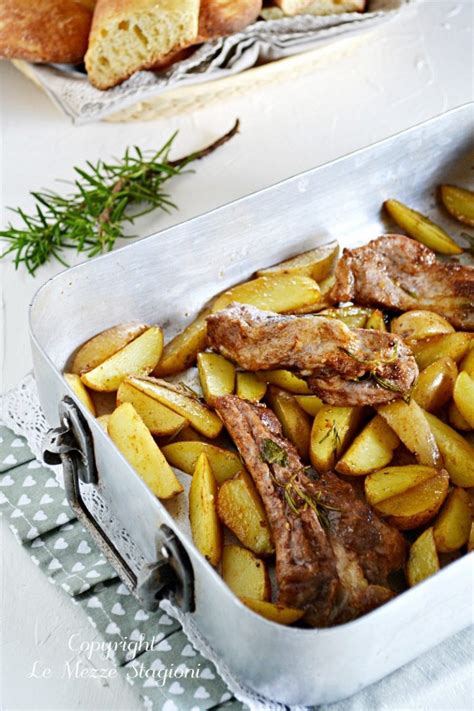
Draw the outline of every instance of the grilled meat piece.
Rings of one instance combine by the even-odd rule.
[[[254,307],[235,304],[207,318],[209,345],[247,370],[267,370],[277,368],[287,368],[296,371],[308,380],[309,387],[327,403],[344,406],[371,404],[379,404],[403,397],[410,391],[418,374],[416,362],[409,349],[398,336],[380,331],[350,328],[337,319],[317,315],[297,316],[283,316],[259,310]]]
[[[314,626],[323,627],[347,621],[367,612],[391,598],[393,594],[387,583],[389,573],[404,567],[406,544],[400,533],[380,520],[371,508],[357,496],[352,486],[329,472],[314,480],[308,475],[293,445],[283,437],[280,424],[273,412],[263,405],[254,404],[234,396],[224,396],[217,400],[216,408],[236,445],[261,495],[271,528],[276,552],[276,573],[279,590],[278,603],[305,610],[305,621]]]
[[[402,311],[418,309],[433,311],[445,317],[455,327],[466,330],[474,330],[474,267],[440,262],[433,251],[414,240],[401,235],[386,235],[355,249],[345,249],[338,263],[335,274],[336,282],[328,297],[335,302],[355,301],[359,304],[383,307]]]

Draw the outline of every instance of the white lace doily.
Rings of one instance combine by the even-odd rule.
[[[391,17],[410,0],[368,0],[368,12],[321,16],[300,16],[268,21],[258,21],[241,32],[202,45],[188,58],[173,65],[168,71],[157,74],[150,71],[139,72],[119,86],[104,92],[96,89],[90,84],[84,72],[66,65],[37,65],[20,63],[28,66],[27,74],[45,91],[56,105],[76,123],[83,123],[104,118],[143,101],[156,97],[168,90],[183,86],[205,82],[239,73],[255,65],[298,54],[315,48],[322,42],[326,43],[344,34],[368,29]]]

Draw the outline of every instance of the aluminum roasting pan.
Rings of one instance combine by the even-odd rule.
[[[257,268],[272,264],[336,237],[344,247],[365,242],[392,227],[380,214],[383,199],[394,196],[444,220],[435,209],[434,187],[442,181],[473,186],[474,108],[471,103],[351,155],[305,173],[65,272],[46,283],[35,296],[30,313],[31,341],[41,403],[51,424],[58,423],[58,406],[64,395],[74,396],[60,374],[71,352],[95,333],[115,323],[137,319],[166,326],[168,337],[190,320],[211,295],[251,275]],[[334,628],[319,630],[288,628],[266,621],[243,606],[180,530],[167,510],[150,492],[95,421],[76,400],[91,432],[99,481],[96,490],[147,561],[155,561],[161,545],[159,526],[167,524],[185,547],[194,573],[195,612],[190,613],[202,634],[233,671],[253,689],[271,699],[288,704],[310,705],[331,702],[347,697],[398,668],[473,622],[472,594],[474,554],[464,556],[424,582],[362,618]],[[457,236],[462,232],[449,222],[451,233]]]

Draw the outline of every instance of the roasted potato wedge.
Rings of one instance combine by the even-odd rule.
[[[258,555],[265,555],[273,553],[274,549],[267,517],[261,500],[252,479],[246,471],[242,470],[235,477],[224,482],[219,489],[218,500],[218,513],[221,520],[235,535],[244,546]]]
[[[182,387],[173,385],[163,380],[149,377],[145,378],[132,377],[128,381],[137,389],[161,403],[188,421],[193,428],[203,435],[212,439],[218,436],[222,429],[222,422],[217,415],[213,412],[188,390]]]
[[[259,379],[255,373],[249,372],[237,372],[236,377],[236,394],[243,399],[258,402],[264,397],[267,389],[267,384]]]
[[[443,204],[447,211],[461,223],[474,227],[474,192],[451,185],[442,185],[440,188],[440,196]]]
[[[459,368],[461,371],[465,372],[472,378],[474,378],[474,340],[471,340],[469,349],[464,357],[460,363]]]
[[[387,329],[383,312],[377,309],[375,309],[372,313],[367,319],[365,326],[366,329],[369,329],[383,331],[387,331]]]
[[[459,433],[430,413],[425,412],[424,414],[438,446],[444,461],[444,466],[448,472],[452,481],[456,486],[467,487],[474,487],[474,448]]]
[[[467,551],[470,552],[474,551],[474,521],[471,525],[469,537],[467,545]]]
[[[389,464],[392,459],[395,450],[400,442],[399,438],[380,415],[376,415],[355,438],[336,466],[336,471],[342,474],[350,476],[359,476],[368,474]]]
[[[348,326],[352,328],[365,328],[368,319],[372,314],[372,309],[358,306],[343,306],[345,307],[333,308],[327,308],[319,312],[318,316],[324,316],[328,318],[334,318],[343,321]]]
[[[413,310],[404,313],[391,321],[390,328],[391,332],[396,334],[405,340],[418,340],[446,334],[453,333],[455,329],[445,318],[434,312],[423,310]]]
[[[207,457],[213,472],[214,476],[219,484],[235,476],[243,467],[243,465],[239,457],[235,452],[201,441],[183,441],[179,442],[174,442],[167,445],[163,446],[162,451],[168,462],[172,466],[188,474],[192,475],[197,465],[199,457],[204,453]]]
[[[277,370],[259,371],[255,373],[258,379],[265,383],[274,385],[287,391],[292,393],[301,395],[310,394],[310,391],[307,382],[290,371],[282,369],[275,369]]]
[[[282,313],[289,312],[297,308],[317,303],[321,297],[319,287],[315,281],[309,277],[290,274],[280,274],[268,276],[262,276],[231,288],[223,293],[215,299],[211,306],[213,312],[220,311],[233,302],[252,305],[260,309]]]
[[[435,521],[433,527],[433,533],[437,550],[444,553],[458,550],[468,542],[470,532],[472,517],[470,496],[463,488],[455,487],[450,493]]]
[[[430,365],[421,372],[415,385],[412,392],[412,396],[421,408],[430,412],[435,412],[440,409],[451,399],[458,372],[456,364],[451,358],[441,358]]]
[[[396,224],[400,227],[411,237],[417,240],[431,249],[439,253],[448,255],[459,254],[463,251],[449,235],[440,227],[427,218],[427,217],[396,200],[391,199],[384,202],[384,207]]]
[[[326,405],[317,413],[312,426],[310,446],[310,457],[312,465],[318,472],[323,473],[333,469],[337,461],[344,452],[356,433],[362,420],[363,408],[359,407],[338,407]]]
[[[440,358],[449,357],[458,364],[463,358],[467,352],[471,344],[472,334],[461,332],[454,333],[431,337],[427,339],[421,339],[417,341],[410,341],[410,345],[420,370],[424,369],[432,363]]]
[[[470,432],[472,429],[470,425],[461,414],[458,409],[454,401],[449,404],[448,411],[448,418],[451,425],[457,430],[464,432]]]
[[[83,383],[79,375],[71,373],[65,373],[64,378],[75,394],[82,403],[89,411],[94,416],[96,416],[96,412],[94,404],[90,395]]]
[[[249,597],[242,597],[240,599],[245,605],[258,614],[270,621],[285,625],[290,625],[302,618],[304,614],[304,611],[293,608],[289,608],[275,603],[256,600]]]
[[[411,546],[406,571],[408,584],[411,587],[421,582],[428,577],[439,571],[440,566],[432,528],[429,528],[421,534]]]
[[[142,323],[126,323],[117,325],[101,332],[82,345],[77,351],[73,359],[70,369],[72,373],[80,375],[95,368],[143,333],[150,327]]]
[[[162,356],[152,374],[157,377],[163,377],[175,374],[183,371],[192,366],[196,361],[197,356],[199,352],[205,350],[207,343],[207,329],[206,320],[211,311],[208,307],[198,315],[196,319],[164,346]]]
[[[97,417],[97,422],[105,432],[108,432],[108,424],[111,416],[110,414],[107,414]]]
[[[159,436],[167,436],[175,434],[187,424],[187,420],[183,417],[135,387],[127,378],[121,384],[117,392],[117,405],[127,402],[132,404],[152,434]]]
[[[198,354],[197,362],[200,381],[205,400],[209,405],[213,406],[217,397],[234,393],[235,377],[235,366],[229,361],[219,354],[207,352],[202,352]]]
[[[222,535],[221,524],[217,514],[217,502],[218,488],[208,459],[204,453],[199,456],[193,476],[189,494],[189,515],[193,540],[197,548],[213,566],[217,566],[220,560],[222,552]]]
[[[435,438],[426,422],[425,414],[413,398],[409,404],[399,400],[377,407],[378,412],[397,435],[408,450],[414,453],[420,464],[436,468],[441,468],[442,462],[439,449]]]
[[[223,550],[222,561],[222,577],[231,590],[239,597],[247,597],[254,600],[269,601],[271,594],[271,589],[269,575],[264,561],[255,556],[251,551],[236,545],[226,545]]]
[[[459,374],[455,382],[453,393],[453,398],[459,412],[466,422],[470,425],[471,429],[474,429],[474,379],[469,376],[467,372],[463,371],[459,373]]]
[[[326,278],[333,270],[339,250],[338,242],[334,241],[328,244],[300,254],[273,266],[256,272],[257,276],[261,276],[285,274],[296,274],[310,277],[316,281],[319,282]]]
[[[365,491],[367,499],[374,509],[392,525],[402,530],[414,529],[430,521],[436,514],[442,505],[448,492],[449,484],[449,477],[446,471],[418,465],[409,465],[402,467],[388,467],[368,475],[365,481]]]
[[[267,400],[270,406],[281,423],[284,436],[292,442],[303,460],[307,461],[309,457],[309,451],[311,435],[311,421],[309,416],[299,406],[294,397],[283,390],[272,385],[268,388],[267,395]]]
[[[323,401],[319,397],[315,395],[295,395],[295,399],[300,407],[308,414],[313,417],[315,416],[324,405]]]
[[[84,384],[93,390],[111,392],[118,390],[121,383],[126,377],[132,374],[139,376],[149,374],[159,361],[163,347],[163,334],[161,328],[153,325],[140,335],[95,368],[83,374],[81,378]]]
[[[163,499],[168,499],[182,492],[183,488],[162,453],[143,421],[130,403],[124,403],[115,410],[110,417],[108,424],[108,434],[127,460],[157,497]]]

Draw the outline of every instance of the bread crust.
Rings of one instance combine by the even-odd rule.
[[[80,63],[86,53],[93,12],[94,0],[0,0],[0,57],[10,59],[22,59],[37,63]]]
[[[199,20],[198,42],[204,42],[209,41],[222,36],[233,34],[242,30],[257,19],[262,9],[262,0],[201,0]]]

